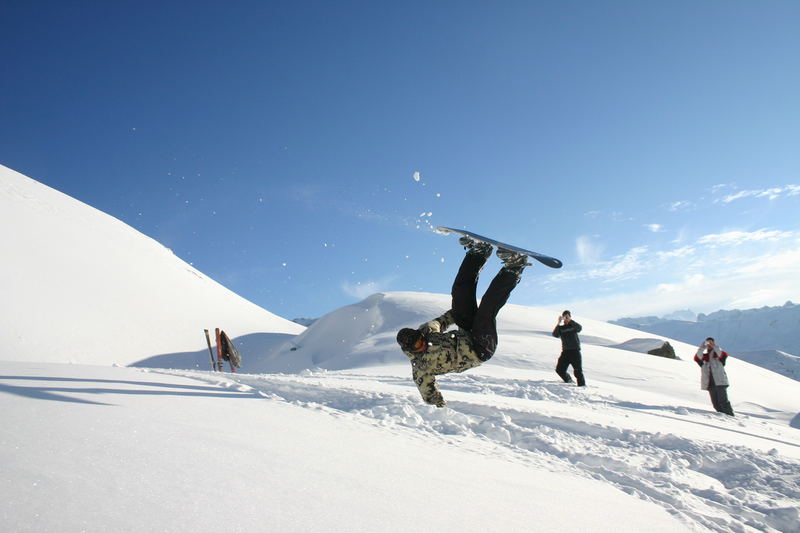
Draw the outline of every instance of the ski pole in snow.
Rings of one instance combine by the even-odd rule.
[[[213,353],[210,341],[209,333],[209,329],[204,329],[206,339],[210,355],[210,359],[212,371],[216,371],[214,360]]]

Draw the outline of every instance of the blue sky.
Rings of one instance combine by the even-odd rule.
[[[286,318],[318,316],[378,291],[405,290],[447,293],[462,254],[455,237],[433,234],[433,225],[462,227],[562,258],[566,266],[558,271],[539,266],[529,268],[510,302],[560,308],[597,318],[781,304],[800,300],[800,31],[800,2],[719,1],[412,2],[353,1],[217,2],[3,2],[0,6],[0,162],[116,217],[171,248],[180,257],[248,299]],[[494,258],[486,267],[482,289],[500,264]]]

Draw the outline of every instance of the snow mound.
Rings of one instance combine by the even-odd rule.
[[[327,314],[317,320],[302,333],[279,347],[264,360],[253,364],[247,370],[257,372],[295,372],[314,368],[337,370],[379,365],[404,363],[408,361],[397,345],[395,339],[398,330],[404,327],[416,327],[422,323],[440,315],[449,308],[450,296],[428,293],[394,292],[375,294],[355,304],[343,307]]]
[[[299,335],[290,339],[261,360],[253,362],[247,367],[247,372],[299,372],[306,369],[340,370],[374,366],[409,363],[395,342],[396,332],[403,327],[415,327],[448,311],[450,303],[450,295],[412,292],[389,292],[375,294],[355,304],[338,309],[320,318]],[[560,351],[560,340],[551,336],[557,313],[548,309],[508,304],[501,311],[497,319],[500,341],[498,351],[491,362],[508,367],[547,368]],[[643,352],[662,345],[664,341],[659,339],[631,339],[640,332],[600,321],[580,318],[584,328],[580,338],[585,346],[616,348]],[[692,347],[670,339],[676,350],[694,354]]]

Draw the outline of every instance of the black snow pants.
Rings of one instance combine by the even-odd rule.
[[[486,361],[492,357],[496,351],[498,340],[496,317],[499,311],[507,301],[511,292],[520,281],[520,274],[502,268],[489,285],[479,305],[476,299],[476,291],[480,272],[488,258],[474,253],[467,253],[464,258],[457,274],[451,290],[453,318],[457,326],[471,334],[473,349],[482,361]]]
[[[582,356],[580,350],[563,350],[557,362],[556,369],[556,373],[561,377],[564,382],[569,383],[573,381],[567,370],[568,366],[572,365],[574,374],[577,381],[577,386],[585,386],[585,380],[582,368]]]
[[[710,381],[708,390],[713,407],[718,412],[724,413],[730,416],[735,416],[730,402],[727,395],[727,385],[717,385],[714,383],[713,376],[709,372],[709,379]]]

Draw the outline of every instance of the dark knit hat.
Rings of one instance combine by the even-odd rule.
[[[408,328],[402,328],[398,333],[396,339],[401,348],[407,351],[411,351],[417,341],[422,336],[420,331],[414,329]]]

